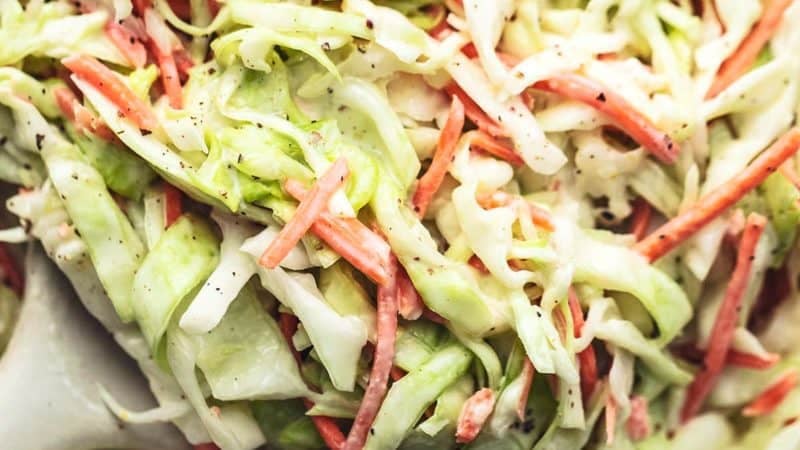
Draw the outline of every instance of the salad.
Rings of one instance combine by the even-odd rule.
[[[0,440],[21,449],[123,447],[219,449],[537,449],[800,449],[799,293],[800,131],[795,125],[800,103],[800,0],[346,0],[339,1],[195,0],[0,0],[0,181],[12,189],[2,198],[14,221],[0,231],[0,319],[0,384],[34,355],[46,360],[0,397],[22,428],[0,430]],[[70,439],[45,445],[31,418],[47,421],[58,409],[103,417],[49,428],[71,430]],[[43,413],[18,396],[28,390],[51,396]],[[72,379],[62,360],[93,368]],[[134,361],[135,369],[113,368],[124,354]],[[23,264],[19,243],[29,247]]]

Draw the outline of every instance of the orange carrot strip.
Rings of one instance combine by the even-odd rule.
[[[497,191],[489,195],[485,195],[479,194],[477,198],[478,203],[483,207],[489,209],[497,207],[510,205],[513,202],[520,199],[502,191]],[[555,227],[548,212],[528,202],[524,202],[526,207],[530,213],[533,223],[537,226],[549,232],[555,231]]]
[[[398,296],[397,300],[399,313],[402,318],[409,320],[417,320],[422,316],[425,306],[420,296],[409,277],[405,269],[398,263],[398,269],[396,274],[398,286]]]
[[[652,207],[647,201],[642,198],[638,198],[634,201],[630,232],[634,235],[637,242],[643,239],[649,226],[652,213]]]
[[[301,362],[301,357],[295,346],[293,344],[293,337],[298,327],[299,321],[296,316],[286,313],[279,313],[279,328],[286,341],[293,356],[299,365]]]
[[[426,307],[422,313],[422,317],[432,322],[443,325],[447,325],[448,321],[444,317]]]
[[[648,403],[646,398],[640,395],[635,395],[630,399],[631,409],[630,415],[626,423],[626,430],[630,438],[634,441],[642,440],[649,436],[651,430],[648,412]]]
[[[133,33],[124,26],[112,20],[106,24],[104,31],[106,35],[113,44],[118,48],[120,52],[130,64],[137,68],[143,67],[147,61],[147,51],[143,44],[135,37]]]
[[[93,57],[85,55],[65,57],[61,63],[77,76],[91,85],[100,92],[119,108],[120,112],[128,119],[135,123],[140,129],[153,130],[158,127],[158,121],[148,105],[128,88],[110,69]]]
[[[728,365],[753,369],[762,370],[767,369],[775,365],[780,359],[780,355],[772,353],[767,353],[765,356],[747,353],[743,353],[733,349],[732,349],[727,353],[725,363]]]
[[[194,65],[194,62],[189,54],[185,49],[181,47],[182,48],[174,50],[173,54],[177,68],[179,73],[183,78],[188,77],[189,71]]]
[[[481,130],[492,136],[506,136],[507,134],[503,128],[487,115],[483,111],[456,83],[450,83],[445,87],[445,91],[452,96],[458,97],[464,107],[466,117],[472,122]]]
[[[765,5],[762,16],[736,50],[724,61],[706,95],[706,100],[716,96],[748,71],[756,60],[759,53],[775,33],[785,11],[793,0],[768,0]]]
[[[185,21],[190,20],[191,18],[191,7],[189,1],[185,0],[168,0],[169,7],[175,14],[178,17]]]
[[[535,374],[535,369],[529,358],[525,357],[523,363],[522,375],[523,377],[523,387],[517,407],[517,416],[520,421],[524,421],[526,414],[526,409],[530,392]]]
[[[680,151],[679,146],[665,133],[660,130],[647,118],[638,111],[621,96],[611,90],[588,78],[574,74],[564,74],[534,83],[533,88],[558,94],[587,104],[610,117],[620,128],[661,161],[668,164],[674,163]]]
[[[393,364],[397,326],[397,304],[398,286],[397,279],[393,276],[389,283],[378,286],[377,301],[377,335],[373,363],[365,393],[343,448],[345,450],[359,450],[363,448],[366,438],[381,405],[388,388],[387,383]],[[390,263],[392,274],[396,273],[395,265],[399,264],[393,256]]]
[[[470,144],[498,158],[508,162],[514,166],[519,167],[524,165],[524,161],[521,156],[508,146],[504,145],[495,138],[483,131],[478,131],[474,136]]]
[[[800,375],[796,369],[791,369],[785,373],[776,381],[769,386],[752,401],[742,410],[742,415],[746,417],[756,417],[768,414],[775,410],[791,391],[797,386]]]
[[[434,195],[440,187],[453,160],[460,135],[464,125],[464,104],[454,95],[446,123],[441,131],[437,144],[437,148],[432,161],[424,175],[420,178],[412,200],[415,210],[419,216],[423,217]]]
[[[66,87],[60,87],[55,89],[54,93],[58,107],[67,120],[73,123],[81,134],[92,133],[107,141],[112,141],[116,138],[114,134],[107,125],[79,102],[72,90]]]
[[[133,8],[137,15],[143,16],[145,11],[152,6],[151,0],[132,0]]]
[[[327,416],[311,415],[310,417],[318,432],[329,449],[334,450],[338,450],[342,449],[345,442],[345,437],[333,418]],[[314,407],[314,402],[307,398],[303,399],[305,407],[309,410]]]
[[[299,205],[294,215],[284,226],[259,259],[259,264],[267,268],[273,269],[284,259],[323,212],[327,209],[328,201],[342,184],[349,173],[345,159],[340,158],[320,177]]]
[[[617,405],[612,395],[609,393],[606,398],[605,417],[606,444],[610,445],[613,443],[615,436],[617,416]]]
[[[218,446],[217,446],[213,443],[205,443],[201,444],[195,444],[193,447],[194,450],[220,450]]]
[[[456,443],[468,443],[474,440],[480,432],[483,425],[493,411],[495,399],[494,392],[489,388],[483,388],[471,396],[465,403],[462,408],[457,422],[456,439]]]
[[[156,45],[152,45],[161,74],[161,78],[164,91],[167,95],[171,107],[175,109],[181,109],[183,104],[182,88],[176,62],[172,52],[165,53],[158,50]]]
[[[685,423],[698,413],[704,401],[713,388],[720,373],[724,366],[726,357],[732,342],[743,294],[746,290],[756,246],[766,224],[766,218],[756,213],[751,213],[746,224],[737,254],[736,265],[712,329],[702,371],[696,377],[688,389],[686,399],[681,412],[681,420]]]
[[[395,382],[403,378],[406,374],[406,372],[402,369],[394,365],[391,369],[390,374],[390,378],[391,378],[393,382]]]
[[[23,295],[24,287],[24,279],[22,274],[18,267],[10,255],[6,247],[3,243],[0,243],[0,281],[7,283],[10,288],[19,296]]]
[[[676,247],[739,200],[748,192],[757,186],[800,148],[800,129],[792,128],[758,156],[749,166],[735,176],[729,181],[698,200],[692,208],[672,219],[635,245],[634,249],[650,261],[656,260]]]
[[[386,241],[367,227],[356,218],[342,218],[325,211],[319,217],[311,226],[311,231],[356,268],[377,284],[384,284],[389,280],[390,276],[387,269],[391,255],[391,249]],[[308,194],[304,186],[298,181],[290,179],[285,184],[284,189],[297,200],[304,200]]]
[[[164,185],[164,210],[165,228],[169,228],[182,214],[182,192],[170,184],[165,182]]]
[[[584,400],[588,400],[594,392],[598,382],[598,373],[596,355],[593,347],[590,345],[577,354],[579,365],[579,370],[581,385],[582,396]],[[574,332],[574,337],[580,337],[585,323],[582,309],[576,291],[571,287],[568,292],[568,303],[573,320]]]

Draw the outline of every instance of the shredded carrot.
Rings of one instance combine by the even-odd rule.
[[[220,450],[218,446],[217,446],[213,443],[206,443],[202,444],[195,444],[193,447],[194,450]]]
[[[393,276],[390,282],[383,285],[378,286],[377,301],[377,335],[373,363],[365,393],[343,448],[345,450],[359,450],[363,448],[367,435],[380,408],[388,388],[387,384],[393,363],[397,328],[397,304],[398,286],[397,279]],[[390,262],[391,274],[396,273],[397,262],[393,256]]]
[[[390,373],[390,378],[391,378],[393,382],[399,381],[401,379],[406,375],[406,372],[402,369],[396,366],[392,366]]]
[[[626,423],[626,430],[630,438],[634,441],[638,441],[647,438],[650,434],[651,430],[648,412],[648,403],[646,398],[640,395],[633,395],[630,400],[631,408],[630,414]]]
[[[309,416],[318,432],[328,448],[332,450],[338,450],[342,449],[345,442],[345,437],[333,417],[314,415]],[[307,398],[303,399],[305,407],[309,410],[314,407],[314,402]]]
[[[660,130],[649,120],[613,90],[609,89],[590,79],[576,74],[565,74],[534,83],[533,88],[558,94],[587,104],[610,117],[616,124],[620,128],[661,161],[670,164],[675,162],[680,150],[678,144],[673,142],[670,136]]]
[[[793,128],[760,154],[749,166],[735,176],[728,182],[698,200],[693,207],[672,219],[635,245],[634,249],[650,261],[656,260],[676,247],[739,200],[748,192],[757,186],[800,148],[800,129]]]
[[[609,393],[606,398],[605,415],[605,420],[606,442],[609,446],[613,444],[615,436],[617,417],[617,404],[612,395]]]
[[[191,9],[190,2],[186,0],[168,0],[169,7],[175,14],[175,15],[183,20],[191,20]]]
[[[167,182],[163,182],[164,190],[164,212],[165,228],[169,228],[182,214],[182,192]]]
[[[279,328],[286,341],[293,356],[299,365],[301,361],[301,357],[295,346],[293,344],[293,337],[298,327],[299,322],[296,316],[286,313],[279,313]]]
[[[790,369],[769,386],[762,392],[742,410],[742,415],[746,417],[756,417],[768,414],[775,410],[787,396],[797,385],[800,377],[800,373],[795,369]]]
[[[147,9],[152,7],[152,3],[151,0],[132,0],[133,8],[136,13],[140,16],[144,16],[144,13]]]
[[[433,197],[440,187],[453,160],[460,135],[464,125],[464,105],[455,95],[452,100],[450,111],[446,122],[441,131],[437,144],[437,148],[430,165],[425,173],[419,180],[412,200],[415,210],[419,216],[423,217]]]
[[[23,295],[24,287],[24,277],[8,251],[7,247],[2,243],[0,243],[0,281],[7,283],[10,288],[19,296]]]
[[[648,228],[650,224],[650,220],[652,215],[652,207],[647,201],[640,197],[634,201],[631,223],[630,233],[633,234],[637,242],[642,240],[646,234]]]
[[[589,399],[596,388],[598,381],[598,373],[596,357],[594,347],[590,344],[585,349],[578,353],[579,370],[581,386],[582,396],[585,401]],[[582,309],[576,292],[571,286],[568,292],[568,303],[573,320],[574,333],[574,337],[579,338],[582,333],[582,329],[585,323]]]
[[[473,255],[468,261],[468,264],[480,272],[481,274],[488,275],[489,271],[484,264],[477,255]]]
[[[748,71],[756,60],[761,50],[773,36],[776,31],[785,11],[793,0],[767,0],[761,18],[754,26],[746,38],[741,42],[739,46],[722,64],[711,86],[706,94],[706,100],[715,97]]]
[[[520,197],[516,197],[502,191],[497,191],[489,195],[478,195],[477,200],[482,207],[489,209],[497,207],[510,205],[512,202],[522,200]],[[549,232],[555,231],[555,227],[548,212],[530,203],[523,200],[524,206],[530,213],[532,221],[535,225]]]
[[[464,107],[466,117],[472,122],[481,130],[492,136],[507,136],[505,130],[486,114],[482,110],[456,83],[450,83],[445,87],[445,91],[452,96],[458,97]]]
[[[267,268],[272,269],[278,266],[300,240],[313,224],[328,207],[328,203],[333,195],[342,185],[349,172],[345,158],[340,158],[320,177],[299,205],[293,217],[284,226],[262,255],[258,263]]]
[[[456,433],[456,443],[468,443],[474,440],[480,432],[485,422],[491,414],[494,408],[495,396],[491,388],[482,388],[470,397],[465,403],[462,408],[458,419]]]
[[[760,355],[740,352],[732,349],[727,353],[725,363],[728,365],[746,368],[761,370],[767,369],[775,365],[780,359],[780,355],[773,353],[768,353],[765,355]]]
[[[138,40],[134,34],[123,25],[112,20],[105,25],[105,34],[130,64],[137,68],[143,67],[147,61],[147,51],[143,44]]]
[[[356,218],[342,218],[325,211],[319,217],[311,226],[311,231],[356,268],[377,284],[379,285],[387,283],[391,276],[387,269],[391,255],[391,248],[383,238],[368,228]],[[304,200],[308,193],[302,183],[296,180],[289,179],[285,184],[284,189],[297,200]]]
[[[184,47],[180,48],[175,50],[174,49],[173,54],[177,68],[182,80],[188,77],[190,69],[194,66],[194,62],[189,54]]]
[[[182,109],[183,101],[183,94],[175,58],[172,52],[163,52],[159,51],[156,45],[152,45],[161,75],[162,84],[165,92],[169,100],[170,106],[175,109]]]
[[[400,316],[408,320],[417,320],[422,316],[425,306],[420,296],[409,277],[405,269],[399,263],[396,275],[398,286],[398,298],[397,296],[398,309]]]
[[[113,71],[93,57],[84,55],[65,57],[61,63],[77,76],[91,85],[117,106],[122,114],[137,125],[140,129],[153,130],[158,127],[158,121],[148,105],[121,81]]]
[[[520,155],[513,150],[513,145],[505,145],[496,138],[483,131],[478,131],[473,137],[470,144],[472,147],[476,147],[491,155],[508,162],[514,166],[519,167],[524,165],[524,161]]]
[[[54,90],[56,101],[59,108],[66,119],[74,124],[81,134],[91,133],[107,141],[114,141],[116,138],[114,134],[106,124],[80,103],[71,89],[66,87],[59,87]]]
[[[742,352],[732,348],[728,352],[725,359],[725,365],[760,370],[767,369],[775,365],[780,359],[780,355],[772,353],[767,353],[763,355]],[[699,364],[704,358],[705,352],[690,342],[672,348],[673,353],[682,358],[692,363]]]
[[[447,319],[435,312],[426,307],[421,316],[430,321],[438,324],[445,325],[448,323]]]
[[[688,389],[686,399],[681,412],[681,420],[685,423],[698,413],[704,401],[713,388],[720,373],[724,367],[726,356],[730,348],[739,314],[742,298],[746,290],[756,246],[766,224],[766,218],[756,213],[751,213],[748,219],[737,254],[736,264],[712,329],[702,369]]]
[[[523,363],[523,367],[521,376],[523,377],[523,388],[517,406],[517,416],[520,421],[524,421],[525,419],[528,400],[535,374],[535,369],[529,358],[525,357]]]

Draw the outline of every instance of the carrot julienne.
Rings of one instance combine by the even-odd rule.
[[[731,349],[726,356],[726,364],[728,365],[746,368],[762,370],[767,369],[775,365],[780,359],[780,355],[773,353],[768,353],[764,355],[760,355],[740,352],[733,349]]]
[[[312,225],[310,230],[346,260],[378,285],[387,283],[391,276],[387,270],[391,256],[391,249],[385,240],[362,223],[356,218],[344,218],[336,216],[325,210]],[[296,199],[301,201],[306,198],[307,191],[300,181],[289,179],[285,184],[284,189]]]
[[[598,381],[598,374],[596,356],[594,349],[590,343],[585,349],[578,353],[579,371],[581,386],[582,396],[584,400],[588,400],[591,396],[595,389]],[[574,337],[579,338],[582,333],[582,329],[585,323],[582,309],[577,294],[572,286],[568,292],[568,303],[573,320]]]
[[[81,134],[91,133],[109,142],[117,138],[107,125],[79,102],[72,90],[66,87],[59,87],[54,90],[54,93],[58,107],[67,120],[73,123]]]
[[[170,184],[165,182],[164,185],[164,210],[165,228],[169,228],[182,214],[182,192]]]
[[[756,417],[768,414],[775,410],[786,397],[798,384],[800,373],[795,369],[790,369],[771,384],[753,400],[742,410],[742,415],[746,417]]]
[[[648,202],[642,198],[638,198],[634,201],[630,232],[634,235],[637,242],[642,240],[646,234],[652,214],[652,208]]]
[[[417,320],[422,316],[425,306],[421,298],[405,269],[399,264],[397,264],[397,273],[396,273],[398,288],[398,295],[397,297],[398,311],[401,317],[408,320]]]
[[[640,395],[635,395],[630,399],[631,408],[630,415],[625,425],[629,437],[634,441],[638,441],[647,438],[651,431],[650,423],[648,413],[648,403],[646,398]]]
[[[117,77],[113,71],[93,57],[85,55],[78,55],[64,58],[61,63],[70,70],[73,74],[82,79],[99,91],[120,110],[122,114],[141,129],[153,131],[158,126],[158,122],[154,114],[146,103],[141,99]]]
[[[144,67],[147,61],[147,51],[143,44],[134,36],[134,34],[123,25],[112,20],[108,22],[105,28],[105,32],[110,41],[118,48],[120,52],[130,64],[137,68]]]
[[[756,60],[760,52],[775,33],[786,9],[790,6],[793,0],[768,0],[765,4],[762,16],[738,47],[723,63],[718,71],[714,80],[705,96],[706,100],[715,97],[748,71]]]
[[[586,77],[575,74],[564,74],[549,79],[536,82],[533,88],[561,95],[589,105],[608,116],[625,132],[662,162],[670,164],[675,162],[680,150],[678,144],[673,142],[670,136],[657,128],[651,121],[639,112],[622,97],[611,90]]]
[[[489,417],[493,411],[495,399],[495,395],[491,388],[482,388],[470,397],[465,403],[462,408],[457,422],[456,439],[456,443],[468,443],[474,440],[480,432],[485,422]]]
[[[792,128],[758,156],[750,165],[727,182],[698,200],[694,206],[683,213],[675,217],[635,245],[634,249],[650,261],[656,260],[676,247],[739,200],[748,192],[757,186],[800,148],[800,129]]]
[[[526,414],[526,409],[530,392],[535,374],[535,369],[529,358],[525,357],[523,361],[523,367],[521,375],[523,378],[523,388],[517,406],[517,416],[520,421],[524,421]]]
[[[519,167],[525,164],[521,156],[512,149],[504,145],[495,138],[482,130],[478,130],[474,135],[470,143],[471,147],[476,147],[491,155],[508,162],[515,167]]]
[[[721,304],[711,332],[702,370],[696,377],[688,389],[686,399],[681,412],[681,421],[685,423],[698,413],[704,401],[713,388],[719,375],[724,367],[726,357],[731,345],[738,318],[743,295],[746,290],[756,246],[766,224],[766,218],[756,213],[751,213],[747,220],[746,226],[742,236],[737,254],[735,268]]]
[[[612,445],[615,437],[617,417],[617,404],[613,396],[609,393],[606,398],[605,413],[605,420],[606,442],[607,445]]]
[[[385,396],[388,388],[388,380],[393,364],[397,326],[397,304],[398,286],[397,279],[393,276],[389,283],[378,286],[377,301],[377,335],[373,363],[370,373],[368,384],[357,413],[343,448],[345,450],[359,450],[363,448],[367,436]],[[392,274],[396,273],[395,265],[399,264],[393,256],[390,263]]]
[[[458,97],[464,107],[466,117],[472,122],[481,130],[492,136],[507,136],[505,130],[486,114],[456,83],[450,83],[445,87],[445,91],[452,96]]]
[[[450,111],[446,123],[442,129],[437,143],[437,147],[431,163],[424,175],[419,180],[412,201],[415,210],[419,216],[423,217],[433,197],[441,185],[453,160],[460,135],[464,125],[464,105],[455,95],[452,100]]]
[[[329,200],[337,190],[341,187],[349,173],[345,159],[340,158],[319,178],[300,203],[294,215],[284,226],[259,259],[259,264],[273,270],[289,253],[318,218],[327,208]]]

